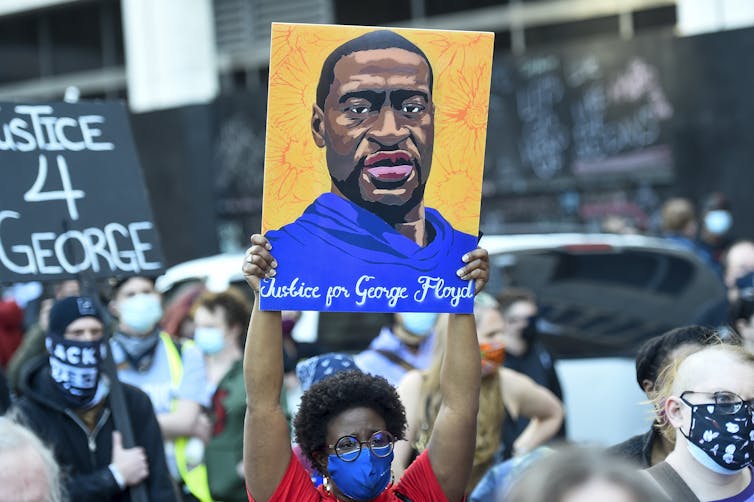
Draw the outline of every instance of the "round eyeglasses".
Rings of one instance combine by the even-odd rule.
[[[754,400],[746,401],[738,395],[732,392],[727,391],[709,392],[684,391],[680,396],[683,401],[690,406],[701,406],[714,404],[717,412],[726,415],[731,415],[739,412],[743,405],[747,406],[750,412],[754,412]],[[690,394],[704,394],[713,397],[714,402],[708,403],[690,403],[683,397]]]
[[[360,441],[357,437],[350,435],[342,436],[332,445],[328,445],[342,461],[353,462],[359,457],[363,445],[366,444],[373,455],[382,458],[389,456],[393,450],[395,440],[392,434],[387,431],[378,431],[373,433],[367,441]]]

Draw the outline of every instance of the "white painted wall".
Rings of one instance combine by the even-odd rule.
[[[745,27],[754,25],[754,1],[750,0],[677,0],[678,25],[678,32],[682,35],[690,35]]]
[[[210,102],[217,94],[219,89],[211,0],[122,0],[129,103],[132,111],[139,112]]]

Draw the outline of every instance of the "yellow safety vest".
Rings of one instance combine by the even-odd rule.
[[[206,466],[203,462],[189,471],[186,458],[186,448],[189,437],[181,437],[174,440],[174,448],[177,467],[182,480],[191,493],[202,502],[213,502],[209,489]],[[176,345],[167,333],[163,332],[160,335],[161,341],[166,349],[172,386],[176,390],[180,385],[183,374],[183,367],[181,355]],[[193,344],[193,341],[186,341],[185,344]],[[173,400],[173,408],[175,405],[175,400]]]

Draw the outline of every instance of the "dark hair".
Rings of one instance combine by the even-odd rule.
[[[748,323],[752,315],[754,315],[754,297],[748,296],[741,296],[732,303],[729,313],[729,322],[735,326],[735,322],[742,319]]]
[[[521,301],[536,304],[536,298],[533,292],[524,288],[510,287],[505,289],[500,293],[498,294],[497,299],[501,312],[505,313],[513,304]]]
[[[433,73],[432,66],[424,52],[417,46],[402,36],[392,31],[386,30],[376,30],[347,41],[335,49],[324,61],[316,93],[316,103],[323,110],[326,98],[329,93],[330,87],[334,80],[334,67],[340,59],[355,52],[395,48],[402,49],[419,55],[426,61],[429,68],[429,85],[431,93],[433,86]]]
[[[206,292],[201,295],[195,303],[191,310],[193,315],[197,308],[203,307],[212,312],[219,308],[222,309],[225,321],[229,327],[240,326],[239,344],[242,349],[245,345],[246,333],[246,328],[249,324],[251,313],[246,296],[238,288],[230,287],[226,291],[220,292]]]
[[[116,296],[120,288],[128,281],[134,278],[140,278],[149,281],[155,286],[156,281],[156,277],[149,275],[140,275],[136,275],[122,276],[118,276],[111,279],[110,282],[112,297]]]
[[[666,364],[669,354],[675,349],[684,344],[694,344],[702,346],[719,341],[719,333],[711,328],[698,325],[690,325],[673,329],[650,339],[643,343],[636,354],[636,379],[640,388],[644,390],[642,383],[645,379],[655,383],[659,373]]]
[[[729,200],[724,193],[717,191],[708,194],[704,197],[702,205],[703,209],[705,213],[710,211],[717,210],[731,211],[731,205]]]
[[[394,387],[382,377],[366,374],[356,370],[339,372],[312,385],[308,391],[303,394],[299,408],[294,420],[295,439],[302,451],[316,469],[322,469],[313,454],[327,447],[327,428],[331,421],[342,412],[359,407],[371,408],[385,420],[387,430],[397,439],[404,439],[406,424],[405,410]]]

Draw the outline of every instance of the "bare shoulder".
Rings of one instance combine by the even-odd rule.
[[[511,386],[518,390],[523,386],[524,387],[532,385],[536,385],[532,379],[525,375],[509,368],[501,367],[499,370],[499,374],[504,387],[507,386]]]
[[[407,372],[401,380],[398,387],[398,392],[402,398],[418,396],[420,392],[421,386],[423,379],[423,373],[418,370],[412,370]]]
[[[511,369],[502,367],[498,370],[501,381],[501,393],[504,404],[509,412],[515,417],[519,416],[521,409],[521,400],[526,398],[536,385],[529,377]]]

